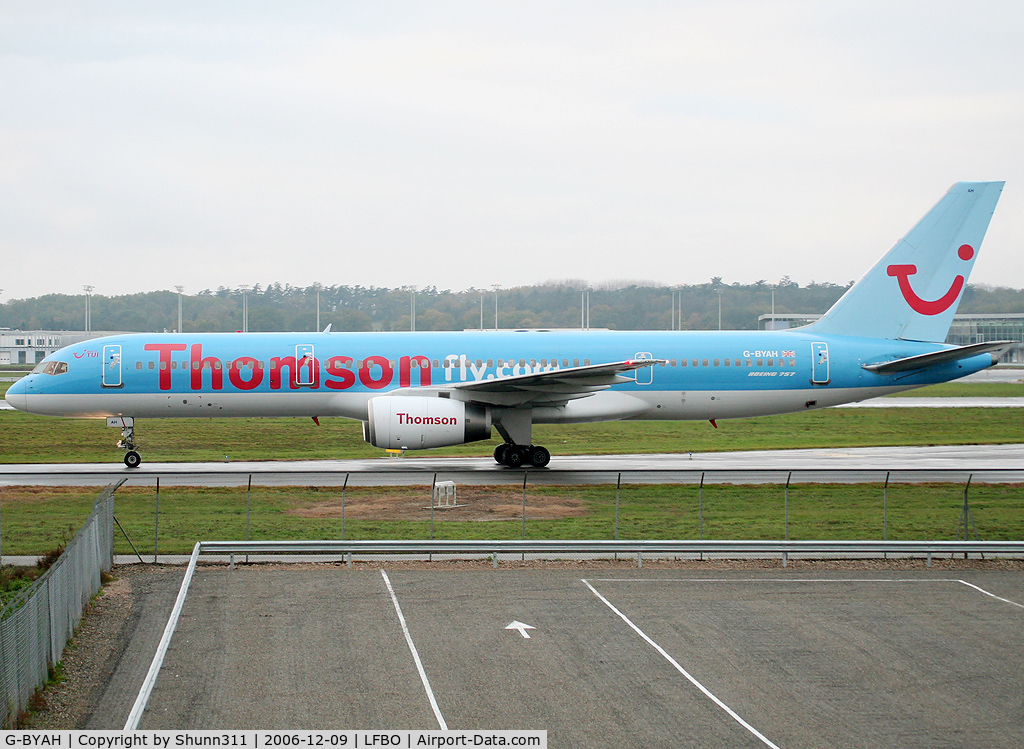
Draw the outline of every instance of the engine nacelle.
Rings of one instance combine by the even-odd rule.
[[[388,449],[422,449],[448,446],[489,439],[491,434],[491,421],[489,412],[483,407],[445,398],[410,396],[382,396],[369,399],[368,404],[368,421],[364,423],[364,440],[377,447]]]

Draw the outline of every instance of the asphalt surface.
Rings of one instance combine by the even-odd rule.
[[[118,464],[0,464],[0,485],[103,485],[125,478],[134,486],[152,486],[158,477],[163,485],[244,486],[251,479],[254,485],[339,485],[361,486],[429,484],[435,479],[478,485],[521,484],[526,472],[530,481],[552,484],[615,483],[621,471],[624,481],[648,483],[678,483],[700,481],[701,471],[737,472],[736,476],[719,475],[716,480],[748,483],[785,481],[787,472],[794,471],[793,481],[884,481],[886,472],[919,472],[915,480],[947,480],[949,471],[962,473],[953,480],[965,479],[972,472],[976,480],[1024,482],[1024,445],[846,448],[602,456],[555,456],[546,469],[508,470],[488,458],[422,457],[383,458],[356,460],[239,462],[231,463],[146,463],[133,470]],[[760,477],[750,471],[764,472]]]
[[[141,726],[145,729],[437,729],[441,718],[451,729],[546,729],[551,747],[1018,747],[1024,745],[1024,573],[1002,571],[827,572],[666,570],[549,570],[487,571],[387,570],[394,599],[380,570],[350,570],[343,567],[276,569],[200,568]],[[421,679],[396,611],[397,600],[426,677]],[[528,639],[509,624],[529,623]]]

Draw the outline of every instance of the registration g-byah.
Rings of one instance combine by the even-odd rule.
[[[361,420],[365,439],[379,448],[417,450],[489,439],[494,428],[504,440],[494,451],[495,461],[510,467],[548,465],[550,453],[532,440],[532,424],[596,422],[610,420],[712,420],[794,412],[852,402],[962,377],[993,365],[1009,340],[956,347],[943,343],[1004,184],[1000,181],[955,184],[936,206],[818,321],[810,326],[786,331],[673,332],[565,331],[398,333],[303,333],[133,334],[94,339],[56,351],[10,389],[5,398],[15,408],[39,415],[106,418],[121,429],[125,465],[136,468],[141,461],[134,430],[136,419],[165,417],[338,416]]]

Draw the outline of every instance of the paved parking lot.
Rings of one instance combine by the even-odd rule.
[[[811,575],[796,571],[603,570],[375,570],[298,566],[291,568],[200,568],[142,725],[146,729],[181,728],[546,729],[553,747],[840,747],[1020,747],[1024,743],[1024,576],[1020,572],[835,572]],[[534,628],[506,629],[516,621]]]

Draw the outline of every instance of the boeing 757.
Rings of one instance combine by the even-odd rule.
[[[198,417],[345,417],[362,421],[364,439],[378,448],[410,451],[487,440],[495,428],[503,439],[493,458],[507,467],[548,465],[551,453],[532,441],[533,424],[641,420],[714,420],[804,411],[853,402],[959,378],[992,366],[1011,340],[952,346],[944,342],[1004,183],[963,182],[955,184],[931,211],[813,325],[783,331],[513,331],[378,333],[227,333],[128,334],[98,338],[57,350],[7,391],[6,399],[14,408],[38,415],[103,418],[121,429],[125,465],[136,468],[141,461],[134,430],[136,419]]]

